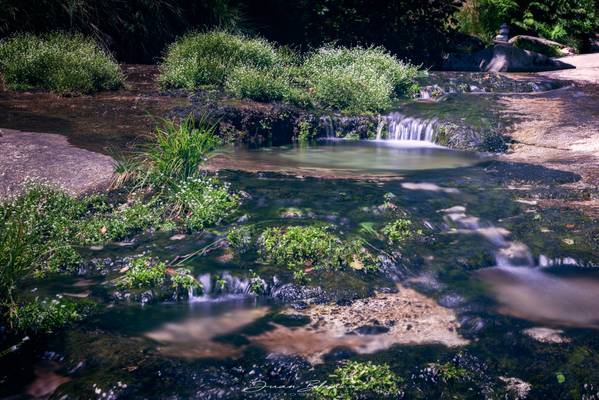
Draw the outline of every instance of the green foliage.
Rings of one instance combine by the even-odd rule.
[[[519,33],[536,35],[580,49],[584,46],[584,41],[594,34],[599,28],[599,11],[593,0],[549,0],[543,1],[527,0],[523,1],[507,0],[469,0],[464,2],[456,16],[461,30],[466,33],[475,35],[489,43],[497,33],[501,23],[505,22],[510,25],[512,36]]]
[[[169,46],[167,53],[161,68],[160,82],[165,87],[183,88],[190,90],[195,89],[202,85],[214,85],[223,86],[229,75],[238,67],[244,67],[262,69],[271,68],[279,62],[279,57],[274,47],[269,43],[262,39],[249,38],[241,35],[236,35],[220,30],[188,34]]]
[[[309,100],[306,95],[301,89],[297,87],[287,69],[279,68],[264,69],[242,66],[234,69],[229,75],[226,81],[226,87],[234,96],[242,98],[247,98],[261,102],[276,101],[284,101],[298,105],[309,105]]]
[[[42,36],[37,36],[30,34],[22,34],[0,41],[0,71],[7,86],[12,89],[44,89],[53,91],[63,94],[89,94],[102,90],[115,89],[122,86],[123,78],[118,65],[115,61],[92,40],[81,35],[60,33],[55,33]]]
[[[238,196],[230,192],[228,185],[222,185],[214,179],[206,177],[199,176],[197,177],[177,182],[174,186],[172,194],[172,203],[179,205],[180,213],[186,227],[191,230],[200,230],[210,225],[216,224],[236,209],[239,205],[239,200]]]
[[[309,268],[332,270],[337,270],[357,264],[361,265],[357,269],[374,269],[374,263],[369,253],[364,250],[358,241],[344,242],[325,227],[317,226],[293,226],[284,228],[267,228],[259,238],[259,255],[264,261],[278,265],[286,266],[299,275],[295,278],[303,278],[303,268]]]
[[[129,268],[118,284],[119,286],[130,289],[150,289],[158,287],[165,283],[166,275],[166,265],[162,262],[154,260],[148,257],[144,257],[133,260],[130,264]]]
[[[394,98],[412,94],[417,88],[414,79],[417,73],[417,69],[411,65],[402,63],[382,48],[345,48],[323,47],[309,56],[305,62],[304,67],[310,89],[313,93],[313,97],[316,103],[326,108],[356,112],[381,111],[390,107]]]
[[[51,333],[71,323],[82,319],[83,315],[77,303],[60,297],[50,300],[46,299],[41,301],[37,299],[29,303],[23,304],[16,308],[9,318],[9,321],[14,330],[23,333],[35,334],[40,333]]]
[[[202,285],[192,276],[190,270],[183,268],[178,268],[170,277],[172,287],[177,290],[183,290],[188,291],[196,289],[202,289]]]
[[[531,51],[543,54],[549,57],[559,57],[563,55],[560,47],[556,45],[546,44],[535,41],[526,40],[519,38],[513,42],[514,46],[522,49]]]
[[[440,364],[436,363],[431,365],[432,367],[439,375],[444,382],[451,382],[460,380],[468,377],[468,370],[462,367],[457,366],[451,363],[446,363]]]
[[[197,174],[199,166],[220,146],[220,139],[215,135],[216,125],[210,125],[203,116],[197,122],[193,115],[189,115],[177,124],[173,121],[164,120],[161,126],[157,128],[150,142],[146,147],[142,156],[143,162],[139,164],[141,175],[146,171],[149,181],[158,185],[180,180],[184,180]]]
[[[396,244],[401,243],[415,236],[423,235],[421,229],[415,230],[412,227],[412,222],[409,220],[403,218],[399,218],[383,227],[382,232],[387,239],[390,244]]]
[[[247,226],[238,226],[230,229],[227,234],[227,240],[230,246],[238,252],[238,253],[243,254],[247,252],[252,248],[253,242],[253,237],[254,233],[252,228]]]
[[[191,90],[207,84],[223,86],[237,97],[248,98],[259,101],[283,101],[306,107],[314,104],[324,108],[354,112],[375,112],[384,110],[390,107],[394,99],[411,94],[417,90],[415,80],[417,68],[401,62],[382,48],[346,48],[324,47],[314,52],[302,63],[299,56],[287,48],[280,50],[261,39],[253,39],[220,31],[205,32],[186,36],[171,46],[162,66],[161,82],[166,86],[180,87]]]
[[[393,372],[386,364],[378,365],[371,362],[364,362],[350,361],[343,366],[336,369],[334,373],[331,377],[334,383],[313,388],[313,392],[318,398],[342,400],[349,400],[357,398],[396,398],[401,394],[400,387],[402,379]]]

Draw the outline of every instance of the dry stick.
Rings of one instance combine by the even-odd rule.
[[[175,267],[181,264],[198,255],[203,254],[219,245],[227,239],[221,238],[197,250],[184,256],[178,256],[169,263],[170,267]]]

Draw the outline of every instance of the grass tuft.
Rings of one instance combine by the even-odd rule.
[[[91,39],[79,34],[54,33],[41,36],[30,34],[22,34],[0,41],[0,72],[7,87],[16,90],[43,89],[52,91],[62,94],[89,94],[104,90],[117,89],[123,85],[123,77],[118,65],[110,55],[102,49]]]

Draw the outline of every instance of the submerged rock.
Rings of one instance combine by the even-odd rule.
[[[542,54],[507,45],[496,45],[474,53],[461,56],[450,56],[443,65],[443,70],[458,71],[479,71],[502,72],[529,72],[548,71],[573,68],[575,67],[571,65],[548,57]]]
[[[523,331],[524,334],[542,343],[555,343],[553,344],[569,343],[570,339],[562,335],[564,332],[562,330],[544,327],[533,327]]]
[[[303,310],[294,309],[291,313],[306,315],[312,320],[307,327],[290,328],[278,325],[275,330],[250,338],[252,342],[257,344],[276,354],[291,355],[300,355],[312,363],[321,363],[324,355],[339,347],[345,347],[359,354],[373,353],[390,347],[395,344],[410,344],[415,345],[437,343],[451,347],[465,345],[469,342],[457,333],[460,326],[453,311],[439,305],[433,300],[409,288],[398,286],[399,291],[395,293],[377,293],[374,297],[356,300],[349,305],[340,305],[335,303],[312,305]]]

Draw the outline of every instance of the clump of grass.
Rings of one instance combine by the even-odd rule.
[[[46,334],[51,333],[73,322],[83,319],[85,312],[83,305],[59,296],[57,298],[40,300],[39,299],[23,304],[15,308],[13,313],[9,316],[9,321],[14,330],[22,333],[37,334],[43,333]]]
[[[266,229],[260,236],[258,250],[260,257],[266,262],[277,265],[286,266],[296,273],[298,277],[303,277],[302,271],[314,269],[327,270],[337,270],[347,267],[358,269],[377,269],[372,256],[362,248],[361,243],[357,241],[345,242],[329,231],[326,227],[318,226],[292,226],[284,228],[275,227]]]
[[[387,364],[378,365],[371,362],[364,362],[350,361],[335,370],[331,377],[334,383],[318,386],[313,388],[313,394],[321,398],[328,399],[349,400],[357,398],[374,398],[378,399],[391,398],[396,398],[401,394],[400,386],[403,380],[392,371]]]
[[[189,115],[177,123],[170,120],[164,120],[154,133],[149,144],[145,147],[141,157],[144,161],[137,165],[143,170],[147,172],[151,183],[160,184],[185,180],[197,174],[199,167],[221,144],[221,140],[216,134],[216,125],[209,124],[205,117],[201,117],[197,122],[193,115]]]
[[[307,95],[294,81],[288,70],[278,67],[270,69],[260,69],[243,66],[235,68],[227,78],[225,87],[235,96],[241,98],[247,98],[261,102],[278,101],[283,101],[298,105],[307,105],[311,102]]]
[[[381,48],[340,48],[327,46],[316,51],[307,58],[303,67],[315,103],[325,108],[355,112],[381,111],[390,107],[394,99],[398,97],[412,94],[417,88],[415,80],[418,71],[415,67],[401,62]]]
[[[145,289],[158,287],[164,284],[166,279],[166,264],[162,262],[154,260],[148,257],[144,257],[133,260],[130,264],[125,274],[119,282],[119,286],[130,289]]]
[[[193,90],[207,84],[225,88],[235,96],[260,101],[284,101],[304,107],[316,106],[333,110],[359,113],[378,112],[389,108],[395,99],[410,95],[417,90],[416,77],[418,71],[416,67],[400,61],[380,47],[364,48],[360,47],[348,48],[325,46],[309,55],[305,60],[289,48],[276,48],[264,40],[231,34],[221,31],[190,34],[171,45],[161,69],[161,81],[164,87],[175,87]]]
[[[383,235],[386,237],[389,244],[396,244],[401,243],[413,237],[422,235],[422,230],[418,229],[414,229],[412,226],[412,221],[404,218],[399,218],[384,226],[382,230]]]
[[[161,66],[160,84],[164,87],[182,88],[191,90],[203,85],[212,85],[223,86],[228,76],[235,68],[244,66],[252,68],[265,69],[275,66],[280,60],[278,53],[272,45],[263,39],[253,38],[218,30],[216,31],[188,34],[169,46],[164,60]]]
[[[108,53],[103,50],[91,39],[78,34],[54,33],[41,36],[30,34],[22,34],[0,41],[0,71],[7,87],[14,90],[41,89],[53,91],[63,94],[90,94],[98,91],[120,88],[123,84],[123,77],[118,65]]]
[[[181,218],[185,226],[190,230],[200,230],[206,227],[217,223],[227,216],[239,206],[239,197],[230,191],[229,186],[225,184],[221,184],[215,179],[203,176],[198,176],[181,181],[176,182],[171,195],[173,204],[178,206],[178,214]]]

